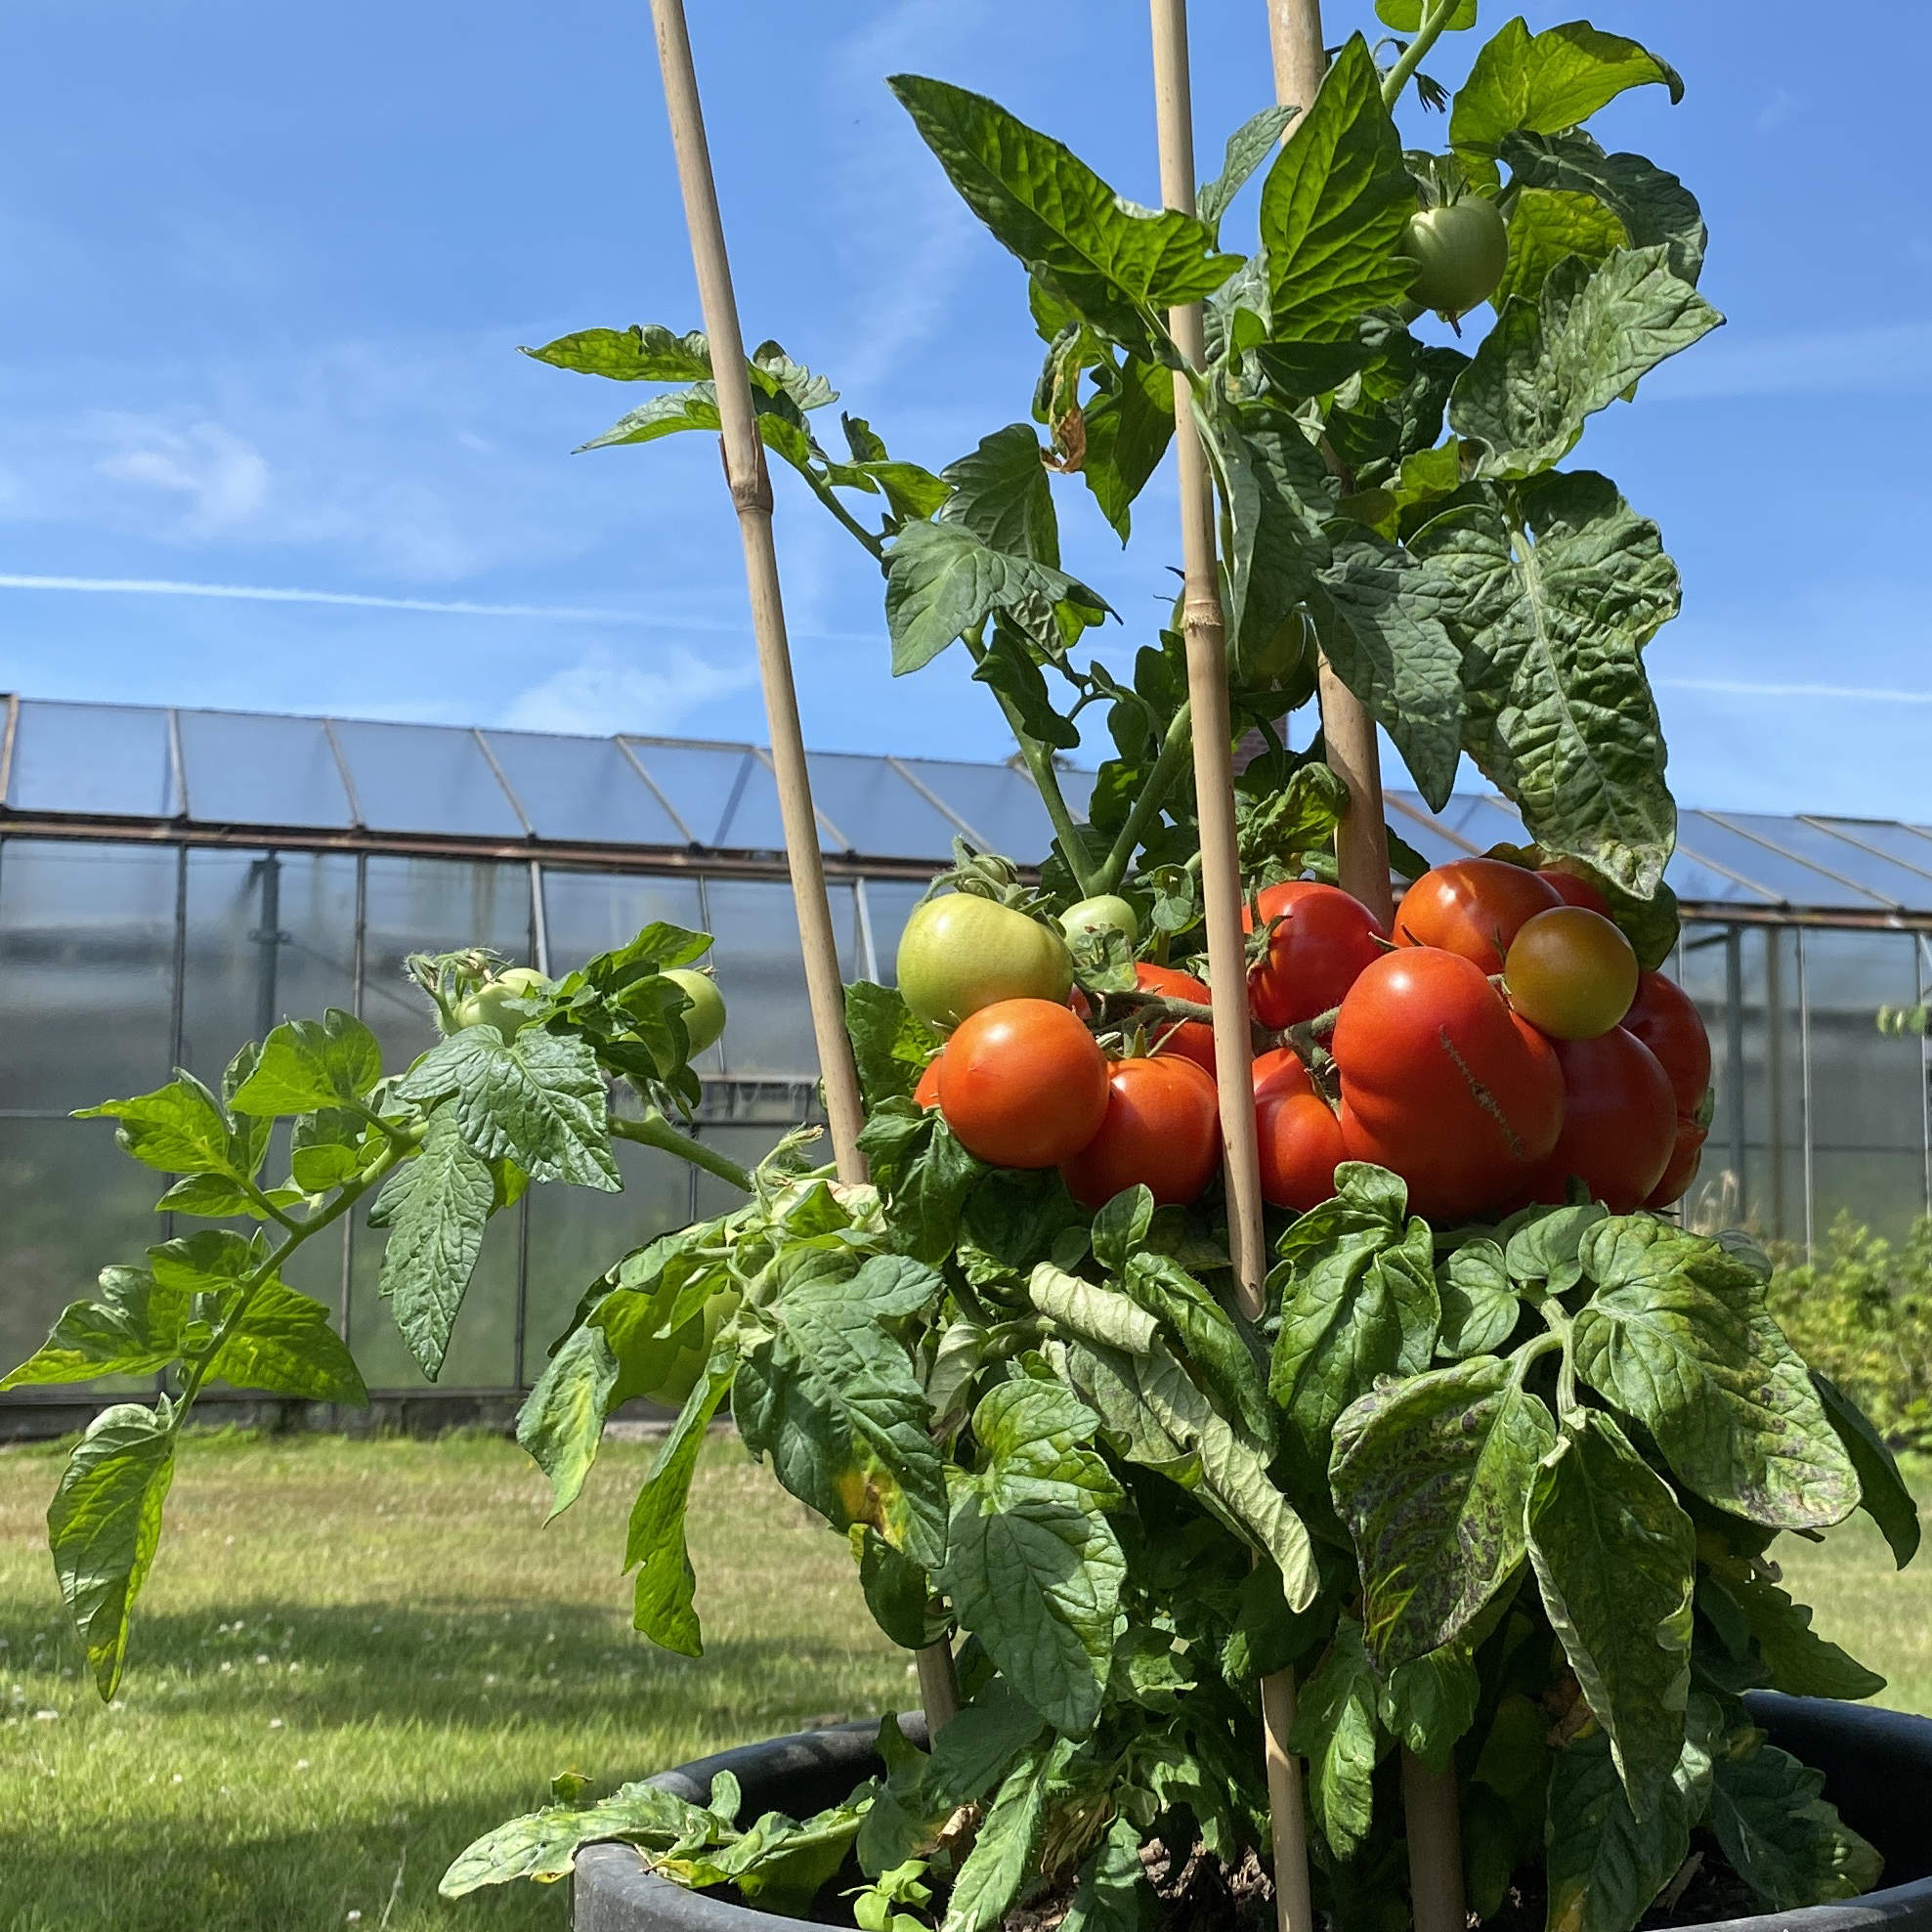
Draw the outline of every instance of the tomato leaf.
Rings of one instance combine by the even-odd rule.
[[[867,1157],[873,1181],[890,1206],[889,1224],[893,1240],[920,1261],[937,1265],[954,1249],[965,1200],[986,1171],[956,1138],[934,1109],[920,1109],[907,1097],[876,1104],[860,1136],[860,1147]]]
[[[902,74],[887,82],[968,206],[1051,293],[1115,341],[1172,364],[1175,353],[1165,334],[1163,311],[1203,298],[1240,265],[1240,257],[1215,253],[1212,226],[1192,215],[1139,208],[1120,195],[1059,143],[1030,128],[989,99],[936,80]]]
[[[1062,1932],[1139,1932],[1153,1901],[1140,1855],[1141,1829],[1131,1818],[1117,1814],[1106,1829],[1097,1848],[1081,1864],[1071,1904],[1062,1922]]]
[[[1905,1482],[1890,1447],[1863,1412],[1825,1376],[1814,1369],[1810,1376],[1830,1423],[1858,1474],[1862,1506],[1872,1517],[1892,1551],[1898,1567],[1903,1568],[1917,1551],[1921,1537],[1917,1503]]]
[[[1675,810],[1663,779],[1665,750],[1640,651],[1678,608],[1680,581],[1653,524],[1636,516],[1606,477],[1580,472],[1542,479],[1508,497],[1486,493],[1436,518],[1409,540],[1437,584],[1436,611],[1464,655],[1464,748],[1486,776],[1517,804],[1533,837],[1548,851],[1579,857],[1624,890],[1645,898],[1655,889],[1675,839]]]
[[[910,1096],[923,1068],[942,1044],[937,1033],[912,1013],[896,989],[857,980],[844,988],[846,1031],[853,1047],[864,1100],[869,1108],[887,1098]]]
[[[1332,1853],[1347,1859],[1367,1834],[1373,1818],[1373,1773],[1391,1742],[1376,1722],[1382,1689],[1363,1647],[1361,1625],[1344,1617],[1317,1667],[1300,1688],[1297,1712],[1288,1739],[1289,1748],[1307,1757],[1307,1790],[1310,1811]]]
[[[1696,1532],[1666,1483],[1646,1465],[1611,1419],[1600,1410],[1585,1410],[1573,1418],[1557,1450],[1537,1468],[1527,1510],[1528,1551],[1544,1606],[1591,1709],[1607,1734],[1618,1773],[1638,1817],[1652,1818],[1684,1749]]]
[[[1628,88],[1653,83],[1665,85],[1673,103],[1682,99],[1683,81],[1670,66],[1632,40],[1601,31],[1584,22],[1567,22],[1532,35],[1521,17],[1510,21],[1479,51],[1468,76],[1454,98],[1449,129],[1451,146],[1469,155],[1495,156],[1505,137],[1516,131],[1549,135],[1575,127]]]
[[[1807,1767],[1753,1729],[1734,1738],[1715,1759],[1709,1823],[1727,1858],[1769,1912],[1784,1912],[1857,1896],[1876,1886],[1885,1862],[1875,1848],[1843,1823],[1834,1807],[1822,1796],[1824,1773]]]
[[[685,1542],[684,1520],[692,1477],[709,1421],[733,1381],[733,1364],[720,1349],[692,1391],[672,1428],[660,1446],[629,1516],[623,1567],[639,1567],[634,1597],[634,1626],[653,1641],[682,1655],[702,1655],[700,1624],[694,1610],[695,1578]]]
[[[1331,1475],[1336,1501],[1354,1542],[1362,1579],[1364,1639],[1378,1667],[1387,1671],[1436,1651],[1462,1633],[1523,1562],[1526,1552],[1524,1513],[1539,1463],[1556,1446],[1556,1425],[1542,1400],[1523,1388],[1513,1363],[1485,1356],[1377,1389],[1351,1405],[1337,1424]]]
[[[1249,1332],[1184,1267],[1167,1256],[1145,1252],[1134,1254],[1118,1276],[1129,1298],[1158,1317],[1219,1413],[1263,1453],[1271,1453],[1274,1442],[1274,1417],[1268,1401],[1266,1373]]]
[[[1238,126],[1226,142],[1223,167],[1219,174],[1201,187],[1196,197],[1196,213],[1215,229],[1241,189],[1273,150],[1301,107],[1294,104],[1274,104],[1261,109]]]
[[[1681,1752],[1658,1789],[1656,1804],[1642,1814],[1634,1811],[1618,1778],[1607,1732],[1593,1724],[1556,1755],[1550,1781],[1545,1836],[1549,1896],[1548,1924],[1567,1932],[1630,1932],[1689,1854],[1692,1829],[1703,1817],[1711,1786],[1715,1712],[1706,1698],[1694,1697]]]
[[[1261,193],[1260,234],[1266,251],[1271,342],[1324,344],[1351,341],[1364,311],[1400,299],[1415,268],[1396,248],[1408,219],[1416,210],[1416,193],[1404,163],[1400,137],[1381,98],[1381,79],[1366,39],[1357,32],[1339,53],[1270,168]]]
[[[40,1349],[0,1380],[0,1392],[20,1387],[88,1381],[107,1375],[147,1375],[169,1365],[180,1355],[182,1327],[190,1302],[186,1291],[158,1283],[148,1269],[111,1266],[100,1273],[101,1298],[68,1304]]]
[[[1217,410],[1209,427],[1208,453],[1222,474],[1221,509],[1226,631],[1237,663],[1260,657],[1281,623],[1290,619],[1329,561],[1330,551],[1322,521],[1333,505],[1334,491],[1320,458],[1298,422],[1283,410],[1252,406]]]
[[[1379,1713],[1383,1727],[1430,1769],[1438,1773],[1449,1770],[1455,1743],[1473,1727],[1481,1687],[1472,1659],[1455,1647],[1444,1647],[1394,1667],[1381,1691]]]
[[[1074,1745],[1063,1737],[1031,1752],[1003,1782],[956,1876],[939,1932],[987,1932],[1000,1923],[1030,1874],[1044,1824],[1050,1782],[1062,1771]]]
[[[1053,567],[1060,564],[1057,524],[1043,450],[1032,427],[1016,422],[984,437],[972,452],[948,465],[940,474],[952,491],[939,513],[939,522],[961,525],[993,549]]]
[[[1100,1420],[1065,1388],[1053,1383],[1018,1382],[997,1386],[976,1405],[971,1426],[984,1465],[954,1484],[945,1561],[938,1574],[963,1625],[977,1637],[1008,1680],[1036,1711],[1065,1735],[1085,1735],[1097,1717],[1113,1650],[1125,1562],[1104,1512],[1125,1498],[1090,1440]]]
[[[1422,25],[1426,0],[1374,0],[1377,20],[1399,32],[1414,32]],[[1442,30],[1463,30],[1475,25],[1478,18],[1478,0],[1457,0]],[[1431,0],[1430,11],[1434,11],[1434,0]]]
[[[1870,1697],[1886,1688],[1886,1678],[1859,1663],[1840,1647],[1812,1630],[1813,1610],[1795,1603],[1783,1589],[1749,1572],[1742,1565],[1726,1564],[1712,1579],[1738,1609],[1757,1646],[1774,1688],[1789,1695],[1854,1700]]]
[[[1437,1353],[1456,1359],[1500,1352],[1515,1328],[1522,1308],[1505,1265],[1502,1250],[1491,1240],[1475,1240],[1464,1243],[1438,1265],[1437,1273],[1442,1319]]]
[[[1499,313],[1513,295],[1534,304],[1551,270],[1567,256],[1575,256],[1593,267],[1632,242],[1623,221],[1592,193],[1524,187],[1517,196],[1509,219],[1509,252],[1504,275],[1489,298]]]
[[[1079,726],[1052,707],[1045,677],[1031,653],[1016,633],[1003,623],[996,623],[984,655],[971,675],[1004,698],[1026,735],[1056,750],[1071,751],[1080,747]]]
[[[549,1521],[575,1502],[597,1453],[619,1375],[618,1358],[603,1328],[586,1322],[573,1330],[563,1341],[519,1410],[516,1423],[517,1441],[546,1475],[553,1490]]]
[[[238,1389],[263,1391],[280,1396],[364,1407],[369,1401],[363,1378],[349,1351],[333,1329],[326,1307],[271,1276],[255,1288],[237,1321],[214,1356],[207,1372]]]
[[[397,1325],[426,1376],[433,1380],[440,1372],[453,1324],[474,1268],[495,1194],[491,1169],[466,1143],[453,1105],[444,1104],[430,1113],[420,1153],[398,1168],[383,1188],[370,1222],[390,1227],[379,1278],[380,1294],[390,1302]]]
[[[164,1399],[154,1408],[124,1402],[100,1411],[71,1454],[48,1510],[50,1544],[61,1588],[81,1639],[102,1698],[111,1698],[122,1674],[132,1607],[152,1562],[174,1468],[173,1413]]]
[[[329,1008],[322,1021],[308,1019],[283,1021],[272,1030],[262,1044],[258,1060],[228,1099],[232,1110],[244,1114],[279,1117],[355,1104],[382,1078],[381,1048],[370,1030],[347,1011]]]
[[[709,379],[712,369],[708,338],[696,329],[679,336],[663,324],[651,323],[623,329],[592,328],[566,335],[538,348],[523,347],[520,353],[559,368],[624,381],[690,382]]]
[[[108,1117],[117,1119],[116,1141],[134,1160],[162,1172],[190,1176],[214,1175],[239,1181],[251,1178],[260,1161],[245,1131],[233,1127],[219,1101],[202,1083],[184,1070],[177,1070],[173,1082],[148,1095],[107,1101],[74,1112],[74,1119]]]
[[[862,1592],[876,1623],[893,1643],[914,1651],[947,1637],[949,1621],[942,1615],[935,1620],[927,1611],[932,1588],[925,1570],[890,1545],[869,1524],[860,1526],[858,1571]]]
[[[1602,1220],[1585,1234],[1578,1256],[1584,1271],[1598,1286],[1574,1320],[1575,1364],[1579,1374],[1649,1430],[1671,1468],[1690,1488],[1724,1509],[1775,1528],[1823,1528],[1844,1520],[1859,1502],[1859,1477],[1801,1362],[1764,1305],[1763,1287],[1752,1270],[1710,1240],[1645,1216]]]
[[[1549,269],[1534,302],[1520,294],[1509,300],[1451,393],[1447,417],[1457,432],[1485,446],[1476,464],[1477,475],[1517,478],[1548,469],[1574,449],[1588,417],[1630,391],[1644,375],[1722,323],[1724,318],[1670,267],[1666,246],[1619,249],[1596,264],[1572,253]]]
[[[1163,458],[1176,427],[1173,372],[1159,363],[1130,358],[1112,386],[1089,400],[1083,410],[1085,449],[1079,473],[1124,544],[1131,532],[1131,506]]]
[[[1708,236],[1696,198],[1676,177],[1640,155],[1624,152],[1608,154],[1587,133],[1575,129],[1554,134],[1513,134],[1504,139],[1501,152],[1522,187],[1590,194],[1622,222],[1632,245],[1642,248],[1663,243],[1671,271],[1693,285],[1699,279]]]

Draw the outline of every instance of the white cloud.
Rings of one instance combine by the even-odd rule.
[[[233,532],[250,523],[266,505],[270,492],[270,469],[254,445],[213,421],[196,421],[178,429],[161,422],[123,415],[101,418],[98,433],[120,445],[96,460],[95,473],[109,480],[168,493],[184,501],[183,527],[187,534],[203,537]]]
[[[621,657],[601,645],[515,697],[506,708],[500,722],[509,727],[539,731],[608,735],[620,731],[664,735],[674,733],[685,717],[700,707],[754,684],[757,670],[751,663],[718,664],[680,646],[655,656],[649,666]]]

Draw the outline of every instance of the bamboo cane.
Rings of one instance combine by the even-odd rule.
[[[801,732],[772,530],[773,496],[754,411],[683,0],[651,0],[656,39],[718,408],[724,466],[740,527],[777,790],[836,1166],[841,1181],[864,1181],[867,1170],[857,1142],[864,1114],[855,1064],[844,1023],[843,993]],[[950,1647],[943,1641],[916,1653],[923,1701],[933,1737],[958,1709],[958,1693]]]
[[[1251,1069],[1250,1026],[1235,819],[1224,615],[1219,588],[1212,484],[1192,410],[1192,388],[1187,372],[1176,371],[1176,430],[1184,571],[1183,628],[1188,675],[1218,1089],[1224,1141],[1230,1249],[1239,1298],[1250,1317],[1262,1313],[1266,1258]],[[1292,1670],[1263,1680],[1262,1702],[1278,1924],[1282,1932],[1313,1932],[1301,1768],[1285,1742],[1296,1712]],[[1150,0],[1162,194],[1166,206],[1192,213],[1196,205],[1186,0]],[[1203,310],[1196,304],[1171,311],[1170,331],[1191,368],[1204,360]]]
[[[1337,840],[1338,881],[1389,925],[1394,914],[1376,730],[1365,706],[1344,685],[1323,657],[1318,685],[1327,761],[1344,783],[1350,802]],[[1456,1782],[1453,1766],[1437,1774],[1404,1748],[1401,1771],[1415,1932],[1463,1932],[1466,1916]],[[1327,65],[1318,0],[1267,0],[1277,100],[1306,107],[1313,99]]]

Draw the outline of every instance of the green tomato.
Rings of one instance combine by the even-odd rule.
[[[694,1058],[718,1040],[726,1024],[726,1008],[715,982],[709,975],[691,968],[673,968],[662,975],[679,987],[690,1002],[682,1016],[688,1038],[690,1055]]]
[[[718,1331],[740,1307],[741,1293],[737,1290],[725,1290],[711,1298],[667,1340],[667,1358],[658,1381],[643,1394],[648,1399],[672,1407],[681,1407],[703,1373]]]
[[[911,1011],[929,1024],[950,1029],[982,1008],[1007,999],[1035,998],[1064,1005],[1072,986],[1072,961],[1061,934],[1033,918],[975,894],[950,893],[919,905],[908,920],[898,946],[896,972],[898,987]]]
[[[487,1023],[495,1027],[507,1041],[526,1024],[528,1015],[507,1009],[508,1001],[536,999],[548,990],[552,982],[533,967],[511,967],[488,980],[456,1006],[454,1016],[458,1029]]]
[[[1491,199],[1473,194],[1450,204],[1420,211],[1409,220],[1399,246],[1419,267],[1408,296],[1428,308],[1448,315],[1464,315],[1489,296],[1503,276],[1508,260],[1509,240],[1506,221]]]
[[[1114,894],[1101,894],[1082,900],[1059,915],[1059,924],[1069,941],[1087,932],[1120,931],[1131,950],[1138,942],[1138,921],[1133,908],[1124,898]]]

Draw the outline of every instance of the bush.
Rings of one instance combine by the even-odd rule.
[[[1917,1218],[1905,1239],[1895,1245],[1842,1212],[1832,1224],[1816,1261],[1780,1266],[1770,1289],[1770,1306],[1798,1353],[1851,1395],[1896,1449],[1932,1449],[1932,1215]]]

